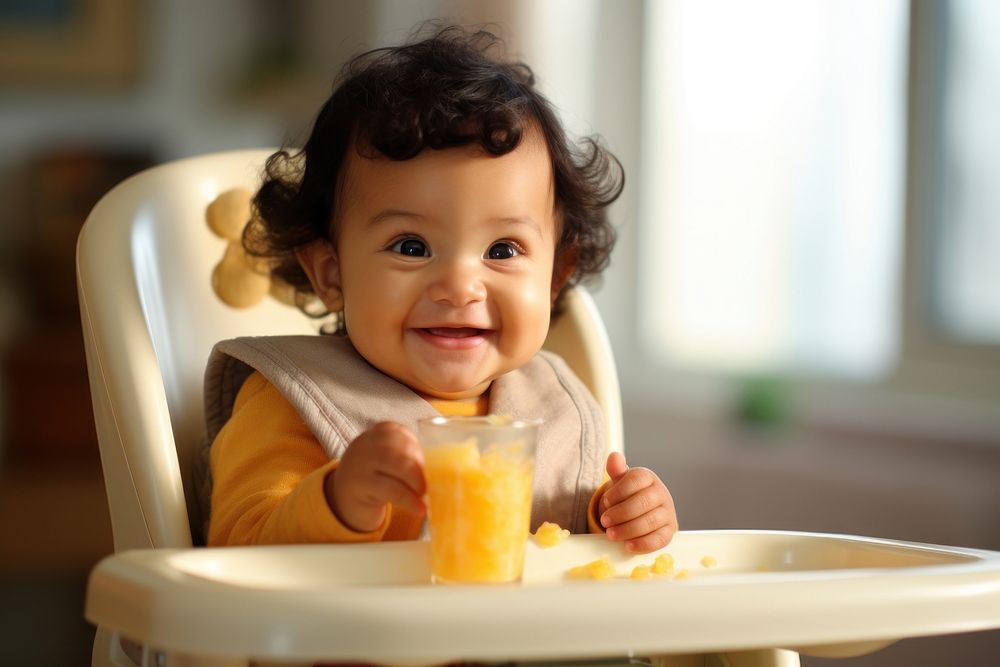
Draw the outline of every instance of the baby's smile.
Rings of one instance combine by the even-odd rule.
[[[425,341],[436,347],[448,350],[465,350],[474,348],[485,342],[492,330],[472,327],[429,327],[413,329]]]

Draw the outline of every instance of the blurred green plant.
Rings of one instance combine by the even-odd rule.
[[[737,379],[734,406],[734,416],[737,422],[747,428],[770,431],[777,430],[787,425],[791,417],[791,397],[789,387],[781,378],[769,376],[757,376]]]

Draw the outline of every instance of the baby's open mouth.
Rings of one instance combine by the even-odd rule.
[[[424,331],[435,336],[455,338],[464,338],[476,336],[483,334],[486,330],[477,328],[465,327],[435,327],[422,329]]]

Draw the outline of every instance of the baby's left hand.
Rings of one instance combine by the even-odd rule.
[[[614,452],[607,458],[606,469],[612,483],[601,497],[599,521],[612,541],[624,541],[626,550],[637,553],[648,553],[667,546],[677,529],[677,520],[673,500],[667,488],[654,472],[646,468],[628,468],[623,454]]]

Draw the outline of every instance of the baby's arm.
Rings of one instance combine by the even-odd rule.
[[[382,538],[383,534],[358,534],[343,526],[330,511],[324,495],[324,481],[339,462],[332,461],[291,404],[257,372],[246,380],[237,397],[231,418],[219,434],[211,448],[213,486],[210,525],[207,537],[209,545],[300,543],[364,541]]]
[[[340,461],[332,461],[291,404],[258,373],[247,379],[236,400],[232,416],[217,438],[211,448],[213,484],[211,520],[207,537],[209,545],[353,542],[386,539],[413,539],[419,534],[422,516],[394,510],[390,519],[369,532],[357,532],[344,525],[331,510],[326,495],[326,485],[331,476],[336,477]]]
[[[375,530],[384,522],[388,503],[421,516],[426,512],[422,498],[425,492],[422,453],[417,439],[411,430],[396,422],[380,422],[356,438],[348,447],[337,469],[327,476],[324,487],[327,503],[342,523],[355,531],[364,532]]]
[[[672,497],[664,484],[654,472],[645,468],[629,468],[623,455],[617,452],[609,455],[606,466],[611,481],[600,500],[600,523],[606,530],[609,540],[625,542],[626,550],[638,553],[647,553],[662,548],[670,542],[677,529],[677,519]]]

